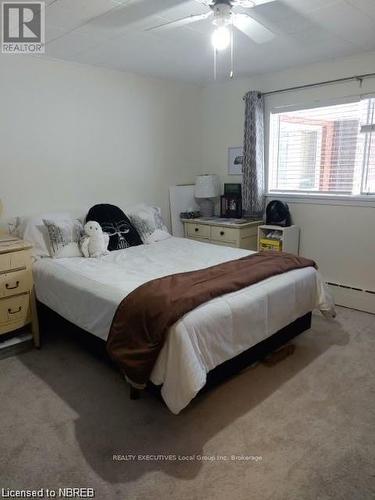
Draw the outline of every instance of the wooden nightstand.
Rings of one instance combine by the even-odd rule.
[[[40,347],[39,330],[32,274],[32,261],[31,252],[32,246],[26,242],[21,240],[11,241],[7,242],[0,238],[0,336],[4,334],[12,332],[30,324],[35,347]]]
[[[184,224],[184,233],[186,238],[192,239],[198,241],[237,248],[253,250],[257,250],[257,234],[258,226],[264,223],[261,221],[252,221],[241,223],[232,223],[219,218],[207,219],[201,219],[181,219]]]

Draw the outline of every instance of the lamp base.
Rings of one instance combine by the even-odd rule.
[[[214,214],[214,201],[210,199],[206,198],[208,199],[199,199],[198,202],[200,209],[201,216],[206,217],[212,217]]]

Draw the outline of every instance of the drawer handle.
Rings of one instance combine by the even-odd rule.
[[[7,290],[10,290],[15,289],[19,287],[19,283],[21,282],[17,281],[16,282],[15,286],[10,286],[7,282],[5,286]]]
[[[195,232],[198,232],[199,230],[199,228],[195,228]]]
[[[223,236],[224,236],[225,232],[224,231],[220,231],[220,235]]]
[[[20,307],[16,310],[12,311],[12,309],[10,308],[8,309],[8,313],[14,315],[12,314],[16,314],[20,312],[21,312],[22,308],[22,306],[18,306]]]

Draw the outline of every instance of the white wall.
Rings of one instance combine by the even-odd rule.
[[[83,65],[30,57],[0,55],[0,194],[4,207],[4,218],[50,210],[73,208],[85,212],[93,203],[110,202],[123,206],[142,201],[156,204],[161,207],[165,216],[169,216],[168,185],[193,181],[197,170],[196,149],[197,128],[196,121],[199,90],[197,86],[145,78]]]
[[[287,200],[295,223],[301,227],[301,254],[316,259],[325,278],[329,281],[366,289],[375,290],[375,202],[358,204],[337,202],[332,204],[302,200]],[[366,73],[375,72],[375,52],[352,57],[334,60],[328,62],[300,67],[272,74],[262,75],[255,78],[239,80],[211,85],[202,90],[200,111],[202,123],[201,146],[202,171],[209,173],[218,173],[225,182],[239,182],[242,178],[227,175],[227,150],[229,146],[240,146],[243,141],[244,104],[241,97],[249,90],[260,90],[264,92],[282,88]],[[266,98],[266,117],[273,107],[311,102],[348,96],[375,92],[375,79],[369,79],[364,81],[361,89],[357,82],[344,83],[295,92],[274,95]],[[369,310],[375,312],[375,295],[358,301],[358,293],[338,298],[338,302]]]
[[[173,184],[193,182],[197,173],[219,173],[224,181],[237,181],[237,177],[227,176],[227,148],[243,144],[243,96],[250,88],[263,91],[375,71],[375,52],[359,56],[312,65],[254,78],[211,85],[204,88],[142,77],[76,64],[30,57],[0,55],[0,196],[4,205],[6,217],[70,208],[84,212],[94,203],[109,202],[124,206],[141,201],[158,204],[168,220],[168,187]],[[301,254],[317,259],[324,277],[328,280],[375,291],[375,204],[344,205],[339,203],[328,205],[294,199],[290,206],[295,223],[301,227]],[[302,103],[375,91],[375,79],[364,81],[362,89],[354,82],[267,97],[267,110],[274,106]],[[368,306],[350,296],[340,302],[375,311],[375,299]]]

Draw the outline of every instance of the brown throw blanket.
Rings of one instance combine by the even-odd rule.
[[[144,386],[148,380],[159,353],[163,346],[169,328],[185,314],[202,304],[214,298],[243,288],[273,276],[293,270],[312,266],[316,267],[314,261],[290,254],[274,252],[260,252],[240,259],[219,264],[205,269],[166,276],[143,284],[132,292],[120,303],[113,320],[107,343],[107,350],[112,359],[117,363],[130,382],[139,387]]]

